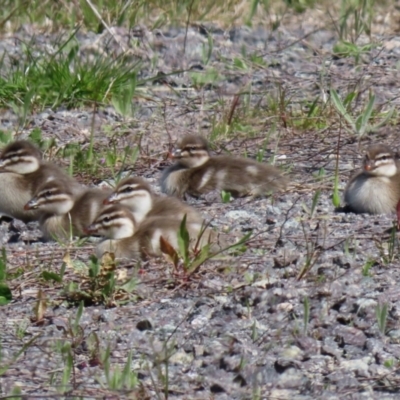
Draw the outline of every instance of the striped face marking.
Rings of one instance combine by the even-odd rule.
[[[173,158],[177,159],[182,164],[190,168],[198,167],[202,165],[208,161],[210,157],[208,151],[203,147],[199,145],[187,145],[181,149],[177,149],[173,154]]]
[[[0,169],[10,172],[21,174],[28,174],[34,172],[39,169],[40,164],[42,157],[41,151],[34,145],[28,141],[22,140],[18,140],[7,145],[2,151],[0,157]]]
[[[116,188],[114,192],[104,202],[104,204],[122,204],[131,210],[134,214],[135,219],[138,223],[142,221],[146,215],[153,207],[153,194],[149,185],[145,182],[138,181],[141,178],[127,178],[126,180],[121,182]]]
[[[17,173],[22,175],[27,174],[34,172],[39,168],[40,164],[40,160],[32,156],[26,154],[24,155],[8,155],[4,158],[0,158],[0,169],[5,171]]]
[[[364,170],[373,175],[385,177],[391,177],[398,173],[396,163],[392,154],[388,152],[383,152],[377,154],[372,157],[367,153],[364,159],[364,163],[363,164]]]
[[[209,160],[210,156],[209,154],[207,141],[202,136],[189,134],[184,136],[180,141],[177,146],[177,148],[173,154],[173,158],[177,160],[182,165],[188,168],[193,168],[201,166]]]
[[[96,232],[102,235],[112,239],[121,239],[133,236],[135,232],[135,223],[133,218],[128,211],[124,209],[117,205],[115,206],[111,206],[103,211],[96,219],[92,225],[88,229],[89,231]]]
[[[42,186],[31,200],[25,205],[25,209],[39,209],[51,214],[60,215],[66,214],[71,211],[74,205],[74,199],[71,193],[68,191],[56,181],[52,178],[49,178],[46,183]]]

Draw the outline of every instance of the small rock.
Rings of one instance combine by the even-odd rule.
[[[194,350],[194,353],[196,357],[200,357],[204,355],[204,346],[202,345],[195,345],[193,346]]]
[[[334,333],[339,339],[342,343],[362,347],[364,346],[367,339],[365,335],[361,330],[351,327],[339,325],[334,329]]]
[[[192,353],[187,353],[182,350],[179,350],[170,357],[169,360],[172,364],[186,365],[190,364],[193,360],[193,358],[194,358]]]
[[[153,328],[152,325],[149,320],[143,320],[141,321],[140,321],[136,324],[136,328],[141,331],[150,330],[154,329]]]
[[[228,218],[235,219],[239,219],[243,220],[247,219],[251,219],[255,218],[255,215],[248,212],[244,210],[234,210],[226,213],[225,216]]]
[[[345,390],[354,389],[361,387],[361,383],[357,381],[353,375],[347,371],[342,370],[338,370],[326,376],[327,381],[336,386],[338,392]],[[333,389],[332,387],[331,390]]]
[[[215,383],[210,386],[210,391],[213,393],[221,393],[225,392],[225,390],[219,383]]]
[[[298,388],[304,385],[308,380],[304,374],[299,370],[295,368],[289,368],[283,373],[279,376],[277,384],[278,384],[278,387],[287,388],[285,389],[294,388]]]
[[[317,354],[320,352],[321,344],[318,340],[311,338],[313,337],[304,336],[300,336],[296,338],[297,343],[303,351],[307,353],[308,355],[313,354]]]
[[[370,378],[370,375],[368,371],[368,363],[371,361],[369,357],[366,357],[362,359],[350,360],[342,360],[340,364],[343,368],[347,370],[354,371],[358,377],[359,376],[366,378]]]

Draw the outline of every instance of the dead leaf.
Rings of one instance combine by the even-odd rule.
[[[67,265],[66,266],[69,268],[73,269],[73,263],[71,259],[69,251],[68,251],[64,254],[63,258],[63,262]]]
[[[36,323],[40,322],[43,320],[47,307],[47,301],[44,293],[41,289],[38,291],[37,298],[37,303],[35,304],[34,311],[35,315]]]
[[[160,236],[160,248],[163,253],[167,255],[171,258],[173,263],[175,267],[177,267],[179,262],[179,258],[178,254],[171,244],[165,239],[164,240],[163,236]]]

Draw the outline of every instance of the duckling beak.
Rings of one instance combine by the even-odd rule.
[[[34,198],[29,201],[29,202],[25,204],[24,209],[25,210],[30,210],[38,208],[38,203],[36,199]]]
[[[90,225],[84,228],[83,230],[85,234],[92,234],[97,232],[97,231],[96,227],[92,224],[93,225]]]
[[[370,171],[374,169],[374,163],[371,161],[365,161],[364,164],[364,170],[366,171]]]
[[[115,193],[112,194],[107,198],[103,200],[103,204],[106,205],[113,204],[117,202],[117,197]]]
[[[174,159],[178,159],[182,157],[181,152],[181,150],[180,149],[176,149],[172,154],[172,158]]]

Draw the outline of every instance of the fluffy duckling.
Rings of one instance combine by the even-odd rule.
[[[347,208],[356,213],[382,214],[394,212],[400,199],[400,164],[395,154],[388,146],[379,144],[369,146],[363,160],[363,168],[351,178],[345,190],[344,198]]]
[[[56,165],[42,160],[42,155],[40,150],[36,146],[29,142],[24,140],[20,140],[11,143],[4,148],[0,155],[0,183],[1,187],[0,196],[0,214],[19,219],[24,222],[28,222],[38,220],[41,213],[37,210],[28,210],[24,209],[24,205],[32,198],[40,185],[50,178],[57,179],[61,179],[66,182],[74,193],[78,193],[82,191],[82,186]]]
[[[64,239],[70,237],[71,232],[73,236],[85,236],[84,231],[85,227],[91,224],[103,207],[103,202],[110,194],[112,190],[93,188],[87,188],[82,192],[77,195],[71,189],[65,181],[58,179],[51,179],[40,186],[34,197],[24,205],[26,210],[37,210],[41,212],[41,216],[39,220],[40,226],[43,233],[46,238]]]
[[[172,157],[177,160],[176,164],[166,169],[161,177],[161,186],[164,193],[180,197],[187,193],[196,196],[215,190],[231,192],[234,197],[250,196],[257,197],[263,196],[272,191],[286,188],[287,180],[278,169],[270,165],[257,162],[253,160],[224,155],[220,156],[210,156],[207,142],[203,137],[194,135],[187,135],[182,138]]]
[[[167,241],[176,249],[178,249],[178,233],[181,222],[176,219],[157,217],[147,218],[138,226],[129,208],[119,204],[115,204],[106,208],[98,215],[96,219],[86,230],[87,234],[96,234],[109,238],[99,244],[96,250],[97,257],[101,257],[105,251],[114,252],[117,258],[134,258],[148,256],[158,256],[162,255],[160,247],[160,238],[162,236]],[[199,240],[199,247],[202,247],[209,243],[215,243],[218,239],[214,231],[209,229],[205,229]],[[200,233],[203,229],[202,224],[191,223],[187,223],[186,227],[194,246]],[[220,249],[219,244],[214,244],[213,250]]]
[[[139,225],[145,218],[156,217],[160,217],[175,218],[181,222],[186,214],[187,222],[203,223],[203,219],[200,213],[192,207],[182,202],[175,197],[163,196],[159,196],[155,194],[148,183],[143,178],[137,177],[129,177],[119,182],[114,191],[104,202],[104,204],[111,204],[118,203],[123,205],[130,209],[133,214],[135,220]]]

